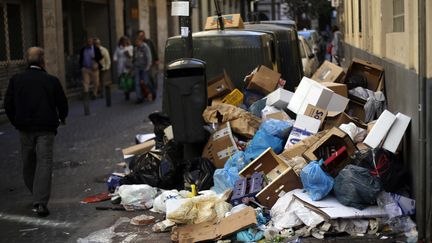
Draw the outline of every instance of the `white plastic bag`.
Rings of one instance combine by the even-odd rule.
[[[294,201],[293,195],[294,191],[290,191],[280,198],[276,202],[271,209],[270,214],[275,227],[280,230],[293,227],[298,226],[302,224],[302,222],[297,216],[294,212],[297,207],[301,206],[301,204],[295,200]]]
[[[117,192],[121,199],[121,204],[128,210],[150,209],[153,205],[153,201],[157,194],[157,189],[145,184],[141,185],[123,185],[118,188]]]
[[[153,207],[151,210],[151,211],[161,213],[166,213],[166,202],[167,200],[176,199],[182,198],[177,190],[166,190],[168,191],[163,191],[160,195],[155,198],[153,202]]]

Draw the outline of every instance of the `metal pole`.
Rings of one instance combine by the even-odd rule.
[[[419,227],[419,238],[424,239],[427,233],[430,238],[430,232],[425,232],[427,224],[426,219],[429,215],[427,201],[429,200],[425,197],[431,195],[427,193],[427,181],[431,179],[427,175],[426,150],[426,141],[427,137],[426,120],[428,110],[426,106],[426,52],[427,54],[426,45],[426,5],[425,0],[418,0],[418,69],[418,104],[419,126],[419,137],[418,141],[419,155],[419,164],[418,171],[419,177],[416,184],[419,190],[417,190],[416,201],[418,202],[419,210],[417,210],[417,219]]]
[[[185,57],[192,58],[193,56],[193,52],[192,31],[192,17],[191,19],[192,11],[192,7],[191,9],[192,2],[193,1],[189,0],[189,16],[181,16],[179,17],[180,27],[180,32],[185,44]]]

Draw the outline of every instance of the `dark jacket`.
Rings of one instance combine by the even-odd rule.
[[[103,68],[102,67],[100,63],[100,59],[101,61],[103,57],[101,51],[98,47],[94,46],[93,45],[94,51],[94,60],[98,65],[99,69]],[[84,67],[83,66],[84,51],[86,47],[83,47],[80,51],[79,62],[80,68]]]
[[[41,68],[30,66],[27,70],[12,77],[9,82],[5,97],[4,105],[6,113],[10,121],[18,130],[27,131],[52,131],[56,132],[60,121],[64,122],[68,114],[68,106],[67,99],[59,80],[55,77],[49,74]]]
[[[151,40],[146,38],[145,40],[144,38],[144,41],[149,47],[151,51],[153,64],[157,61],[159,61],[158,54],[158,52],[157,52],[153,43]]]

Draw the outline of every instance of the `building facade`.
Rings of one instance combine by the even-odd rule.
[[[430,140],[432,132],[432,120],[430,119],[432,103],[431,95],[432,85],[432,1],[424,0],[417,1],[411,0],[382,0],[378,1],[370,0],[339,0],[340,23],[344,33],[345,49],[345,60],[350,60],[355,56],[383,66],[385,70],[385,88],[388,105],[388,109],[393,112],[401,112],[412,117],[410,128],[404,142],[404,160],[412,176],[412,192],[416,200],[417,213],[416,218],[420,239],[425,238],[431,240],[432,222],[432,185],[431,146]]]
[[[159,54],[161,69],[163,64],[165,43],[168,37],[179,34],[179,24],[178,17],[171,17],[171,0],[0,0],[0,114],[2,111],[4,94],[10,77],[26,68],[24,57],[25,50],[32,46],[40,46],[45,49],[46,67],[48,72],[59,77],[65,90],[70,94],[82,90],[81,75],[78,62],[79,52],[87,37],[97,37],[101,39],[101,43],[113,54],[119,38],[126,35],[134,39],[138,30],[144,30],[148,38],[152,39]],[[216,15],[216,10],[213,0],[198,0],[192,1],[192,27],[194,32],[202,30],[207,16]],[[244,12],[247,0],[220,0],[222,12],[226,14]]]

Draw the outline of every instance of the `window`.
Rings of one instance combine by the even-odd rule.
[[[404,32],[404,0],[393,0],[393,32]]]
[[[21,5],[16,3],[9,3],[5,4],[0,4],[0,61],[24,60],[23,45],[23,41]]]

